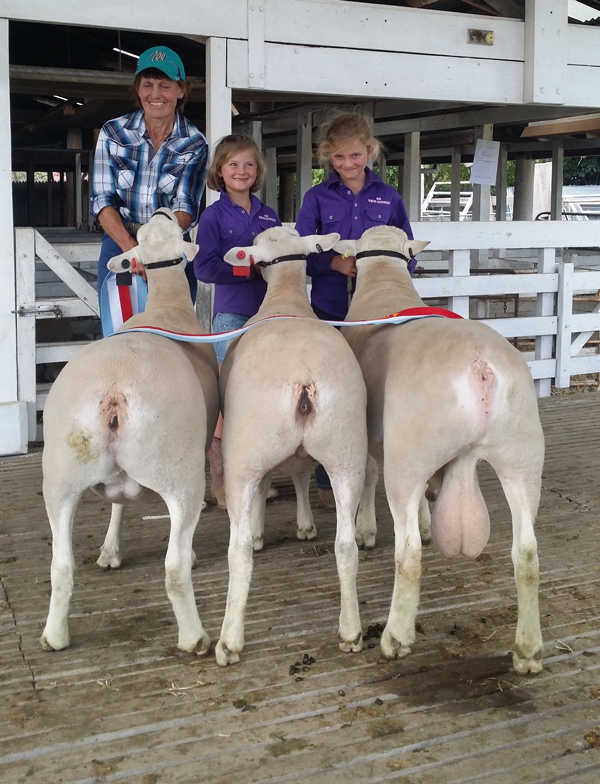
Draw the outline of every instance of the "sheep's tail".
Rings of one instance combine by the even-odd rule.
[[[317,390],[313,382],[306,384],[295,384],[293,388],[293,395],[297,402],[296,407],[296,411],[298,418],[305,419],[311,415],[315,409],[315,403]]]
[[[110,390],[101,398],[99,406],[99,411],[102,422],[109,434],[117,434],[119,430],[124,424],[127,414],[128,402],[123,392],[115,383]]]

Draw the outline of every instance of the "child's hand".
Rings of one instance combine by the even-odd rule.
[[[337,255],[333,257],[331,264],[331,269],[351,278],[356,277],[357,272],[356,261],[354,256]]]
[[[144,265],[138,262],[135,266],[132,267],[131,272],[143,278],[143,280],[147,282],[147,276],[146,269]]]

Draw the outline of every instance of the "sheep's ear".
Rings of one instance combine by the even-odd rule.
[[[301,238],[306,244],[306,253],[322,252],[332,249],[336,243],[340,240],[340,235],[337,233],[330,233],[332,234],[320,235],[308,235]]]
[[[143,264],[143,256],[141,246],[138,246],[110,259],[107,264],[108,269],[116,273],[119,273],[125,271],[130,271],[135,266],[135,262]]]
[[[412,255],[416,255],[431,243],[428,241],[408,240],[406,243],[406,249],[412,251]]]
[[[349,255],[356,256],[357,251],[356,240],[340,240],[334,244],[334,250],[341,255],[346,253]]]
[[[178,254],[186,257],[188,261],[193,260],[199,250],[199,246],[197,244],[188,242],[181,239],[178,244]]]

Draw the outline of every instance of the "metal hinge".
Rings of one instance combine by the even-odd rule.
[[[44,304],[40,303],[32,306],[21,306],[15,311],[11,311],[21,317],[53,317],[59,319],[63,317],[63,313],[58,305]]]

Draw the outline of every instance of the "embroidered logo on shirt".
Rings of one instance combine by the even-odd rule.
[[[269,221],[275,223],[275,218],[271,216],[267,215],[260,215],[257,217],[261,220],[264,220]]]
[[[369,198],[368,201],[369,203],[390,205],[391,203],[390,201],[386,201],[378,197],[374,199]]]

